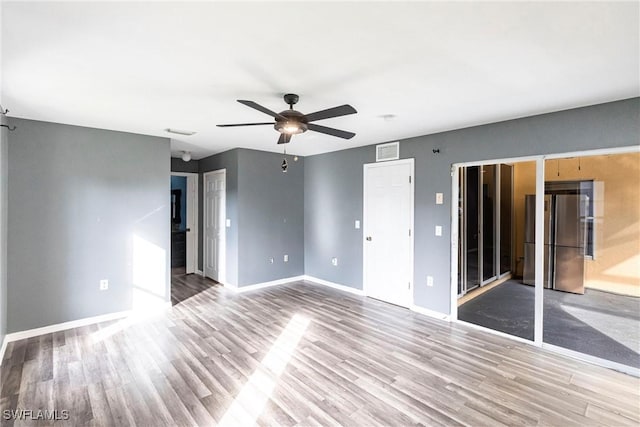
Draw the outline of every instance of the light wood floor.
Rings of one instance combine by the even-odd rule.
[[[245,425],[256,419],[258,425],[471,425],[476,426],[521,425],[583,426],[590,425],[639,425],[640,382],[637,378],[580,362],[493,335],[436,320],[391,305],[302,282],[237,295],[196,276],[173,277],[174,306],[167,315],[137,322],[114,321],[9,343],[2,368],[1,409],[69,409],[70,425],[214,425],[222,419],[230,425]],[[299,321],[291,330],[292,319]],[[2,426],[13,424],[2,419]]]

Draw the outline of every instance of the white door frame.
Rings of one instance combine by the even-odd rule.
[[[396,165],[405,164],[410,165],[411,176],[410,187],[410,279],[410,297],[407,308],[414,307],[414,272],[415,268],[414,263],[414,237],[415,233],[414,222],[415,165],[415,158],[404,159],[371,163],[363,165],[363,229],[362,237],[363,251],[363,292],[365,296],[369,295],[367,283],[367,259],[368,253],[366,241],[366,232],[368,225],[366,222],[366,209],[367,169],[375,167],[382,167],[390,165]]]
[[[535,264],[534,341],[532,341],[481,326],[466,322],[458,319],[457,294],[458,255],[457,251],[459,230],[458,231],[457,208],[459,192],[459,175],[461,167],[478,166],[500,163],[536,162],[536,195],[540,194],[544,195],[545,167],[546,160],[570,157],[589,156],[640,152],[640,146],[623,147],[587,150],[551,154],[497,159],[469,162],[453,163],[451,170],[451,187],[452,191],[451,208],[451,251],[450,286],[450,321],[462,323],[468,326],[524,343],[544,348],[563,355],[584,360],[588,362],[636,376],[640,376],[640,370],[626,365],[567,349],[543,342],[543,281],[544,273],[543,269],[544,247],[544,197],[536,197]]]
[[[208,207],[206,191],[206,181],[208,176],[219,174],[224,177],[224,189],[223,206],[222,208],[224,221],[222,227],[220,248],[219,269],[219,276],[217,279],[213,279],[222,284],[226,283],[226,168],[203,173],[203,196],[204,200],[203,219],[204,226],[203,227],[203,260],[202,273],[203,277],[206,277],[206,270],[205,266],[207,253],[205,236],[206,230],[207,207]]]
[[[189,254],[193,254],[195,267],[193,272],[185,270],[187,274],[191,273],[198,273],[199,243],[199,193],[198,188],[199,174],[195,173],[175,172],[171,172],[171,176],[187,177],[187,189],[189,189],[189,183],[192,182],[195,189],[194,202],[193,208],[195,212],[193,229],[194,243],[192,248],[186,247],[188,260]],[[187,209],[188,207],[188,193],[187,195]]]

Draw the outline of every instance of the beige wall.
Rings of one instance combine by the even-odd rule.
[[[585,261],[585,287],[630,295],[640,296],[640,153],[631,153],[555,160],[546,160],[545,165],[545,181],[595,180],[597,190],[595,196],[596,218],[595,241],[595,259]],[[527,162],[514,164],[514,203],[516,231],[516,260],[523,256],[524,224],[524,195],[535,193],[535,162]],[[516,272],[521,275],[523,263],[519,261]]]
[[[536,182],[535,184],[536,162],[527,162],[515,163],[513,171],[514,173],[514,193],[513,197],[515,222],[514,221],[515,233],[515,257],[516,263],[515,274],[522,277],[524,264],[524,240],[525,218],[525,196],[529,194],[535,194]]]

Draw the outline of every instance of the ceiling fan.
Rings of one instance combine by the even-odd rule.
[[[274,112],[252,101],[246,100],[236,100],[240,103],[264,113],[274,118],[275,122],[248,123],[240,124],[226,124],[216,125],[220,127],[256,126],[261,125],[273,125],[276,130],[281,134],[278,140],[277,144],[285,144],[290,142],[292,135],[303,133],[309,130],[346,139],[352,138],[356,134],[354,133],[311,123],[315,121],[358,113],[353,107],[347,104],[311,113],[306,115],[292,108],[299,101],[299,96],[295,94],[285,94],[283,98],[290,108],[279,113]]]

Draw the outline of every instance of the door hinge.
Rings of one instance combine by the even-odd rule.
[[[412,181],[412,177],[410,175],[409,177],[409,183],[413,182]]]
[[[411,229],[407,230],[409,231],[409,236],[411,236]]]
[[[408,288],[410,291],[411,287],[411,282],[408,282]]]

